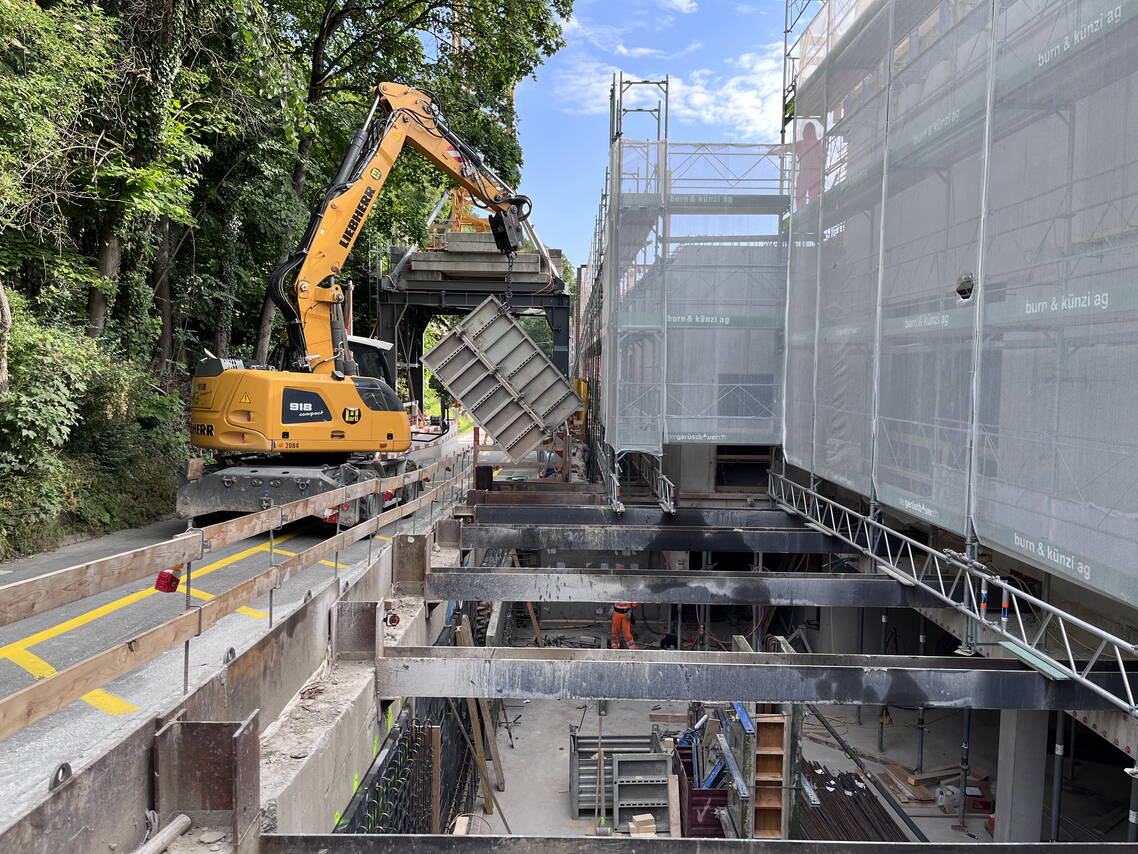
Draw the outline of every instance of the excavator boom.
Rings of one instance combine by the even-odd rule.
[[[490,221],[499,250],[513,253],[522,247],[521,222],[528,216],[530,201],[507,187],[449,127],[427,94],[396,83],[381,83],[364,126],[354,134],[337,176],[314,212],[298,250],[271,274],[270,294],[286,318],[289,344],[283,372],[230,359],[203,358],[195,377],[191,417],[191,442],[196,446],[220,451],[349,454],[405,451],[411,443],[408,417],[395,391],[395,377],[362,377],[354,354],[373,356],[357,338],[349,345],[343,310],[344,292],[336,281],[402,149],[409,145],[450,177],[491,212]],[[382,129],[373,132],[373,121],[382,107],[384,115]],[[382,365],[382,359],[369,358],[364,365]]]
[[[290,319],[292,350],[302,353],[303,367],[320,374],[344,368],[336,362],[345,348],[338,338],[343,325],[338,307],[344,302],[344,293],[331,279],[340,272],[359,235],[361,229],[405,144],[412,147],[491,211],[490,222],[499,250],[514,253],[522,247],[521,221],[529,215],[529,199],[514,192],[482,163],[480,156],[451,131],[431,99],[422,92],[400,84],[382,83],[376,88],[376,100],[364,128],[357,132],[335,182],[316,214],[297,259],[300,265],[293,287],[295,308],[284,311]],[[368,126],[377,106],[387,108],[384,130],[370,150],[365,150]],[[278,306],[288,298],[277,281]]]

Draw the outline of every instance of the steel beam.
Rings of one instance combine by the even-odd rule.
[[[404,647],[387,649],[377,661],[377,689],[381,697],[408,696],[578,700],[603,699],[742,701],[906,706],[931,708],[1084,709],[1111,707],[1109,700],[1073,680],[1053,681],[1015,660],[974,658],[860,655],[813,655],[774,653],[577,650],[556,649]],[[1119,688],[1120,678],[1116,673],[1091,672],[1088,679],[1111,691]]]
[[[953,842],[891,842],[678,838],[663,837],[648,839],[624,836],[602,837],[595,836],[557,837],[534,836],[313,834],[295,835],[263,834],[261,838],[261,854],[420,854],[483,854],[488,850],[500,854],[642,854],[648,850],[656,854],[879,854],[886,852],[932,854],[957,854],[972,847]],[[1031,854],[1098,854],[1113,847],[1099,842],[1079,843],[1046,843],[1030,846]],[[983,844],[984,854],[1022,854],[1024,847],[1020,844]]]
[[[203,817],[207,815],[216,823],[228,822],[235,854],[255,851],[257,846],[260,796],[258,711],[254,711],[242,722],[186,721],[177,718],[168,722],[155,733],[154,750],[155,805],[159,820],[164,821],[181,812],[191,812]]]
[[[427,599],[466,601],[598,602],[631,601],[646,603],[689,604],[727,604],[826,607],[930,608],[943,604],[928,592],[899,584],[889,577],[854,573],[683,572],[612,570],[581,568],[433,567],[426,577]]]
[[[534,494],[537,502],[541,501],[540,495],[544,492],[570,492],[605,495],[602,483],[576,482],[568,482],[556,481],[497,481],[493,483],[492,491],[496,493],[519,492]]]
[[[737,508],[679,508],[673,513],[668,513],[655,506],[626,506],[624,512],[618,513],[607,507],[585,506],[547,505],[544,499],[535,498],[532,504],[521,506],[479,506],[475,512],[475,522],[514,525],[594,525],[624,527],[655,526],[681,528],[699,527],[792,530],[810,531],[801,517],[779,509],[758,510]],[[842,548],[849,550],[849,546],[842,543]]]
[[[816,554],[846,553],[850,549],[836,538],[793,525],[782,528],[711,528],[705,527],[606,525],[557,525],[538,523],[512,524],[475,524],[464,525],[462,532],[462,548],[566,549],[603,551],[632,550],[805,553]],[[492,506],[494,510],[524,509]],[[476,512],[491,505],[479,505]]]
[[[431,537],[427,535],[397,534],[393,540],[392,577],[392,589],[397,594],[422,596],[424,587],[424,578],[430,563]]]
[[[424,290],[431,282],[415,282],[415,290],[381,291],[380,303],[434,308],[443,310],[452,309],[466,311],[478,306],[490,294],[501,294],[503,287],[501,282],[453,282],[448,280],[437,282],[443,287],[438,290]],[[515,313],[523,309],[536,308],[568,308],[570,297],[566,294],[540,294],[525,290],[544,286],[519,282],[512,285],[513,295],[511,306]]]
[[[564,506],[600,506],[607,502],[607,497],[602,493],[566,492],[544,491],[539,493],[518,491],[500,491],[496,490],[468,490],[466,501],[468,506],[491,505],[521,506],[530,507],[536,504]]]

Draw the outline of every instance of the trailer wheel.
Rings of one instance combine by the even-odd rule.
[[[402,488],[403,494],[399,504],[406,504],[417,499],[422,491],[422,485],[421,481],[415,481]]]

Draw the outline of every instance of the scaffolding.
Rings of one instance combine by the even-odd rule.
[[[665,137],[649,140],[628,139],[623,133],[623,113],[640,110],[621,106],[632,83],[614,80],[613,132],[609,167],[581,298],[586,303],[580,347],[581,373],[591,379],[595,434],[617,462],[630,452],[660,458],[666,444],[775,444],[782,431],[782,383],[786,240],[781,224],[790,203],[783,175],[783,149],[778,145],[672,142]],[[654,87],[664,86],[663,118],[655,111],[658,127],[666,129],[666,81],[648,81]]]
[[[1132,390],[1138,355],[1138,301],[1133,283],[1138,257],[1138,69],[1138,5],[1093,0],[829,0],[788,48],[794,159],[788,282],[785,456],[791,463],[899,511],[1125,600],[1132,596],[1138,531],[1138,397]]]

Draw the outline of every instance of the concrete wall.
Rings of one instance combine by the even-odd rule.
[[[664,473],[676,486],[679,493],[706,494],[714,491],[715,481],[714,465],[716,445],[668,445],[664,447],[663,466]]]
[[[291,707],[272,733],[263,738],[261,755],[263,828],[266,832],[298,833],[331,831],[337,822],[340,810],[348,802],[374,758],[387,731],[385,716],[381,715],[376,697],[373,667],[366,662],[341,662],[334,666],[322,681],[326,687],[323,694],[298,702]]]

